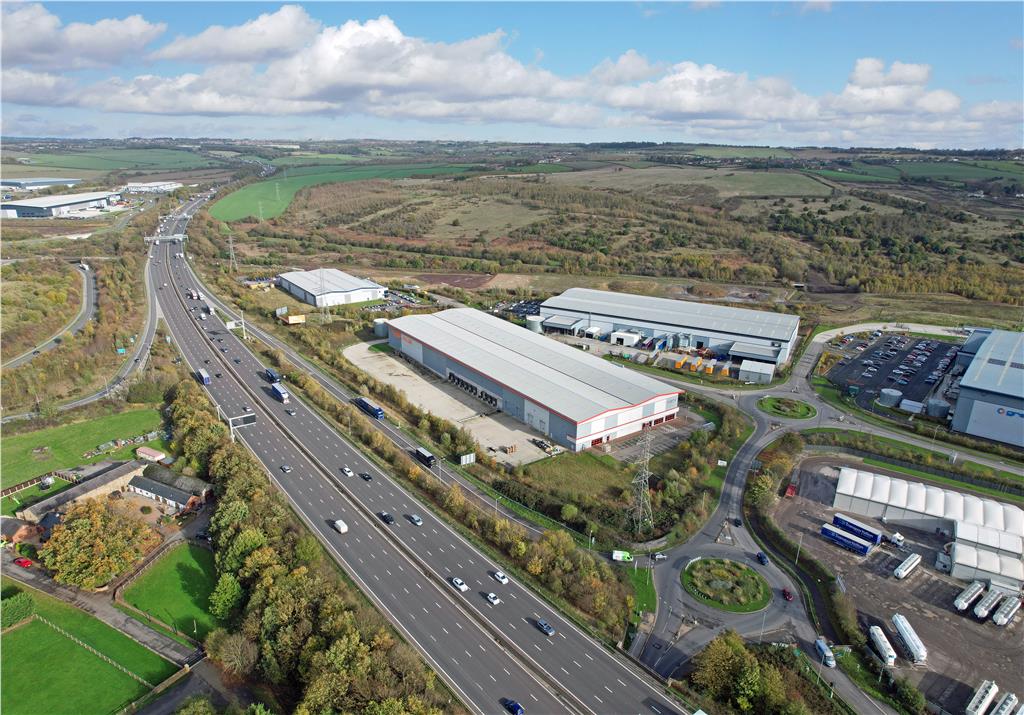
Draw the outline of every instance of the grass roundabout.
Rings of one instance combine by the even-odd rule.
[[[725,559],[709,558],[701,558],[693,561],[683,570],[681,577],[682,583],[686,591],[703,603],[725,611],[740,613],[754,612],[763,609],[771,599],[771,588],[763,577],[751,568],[737,562]]]
[[[760,399],[757,403],[758,408],[767,413],[779,417],[795,419],[809,419],[816,416],[816,409],[811,405],[804,402],[788,398],[766,396]]]

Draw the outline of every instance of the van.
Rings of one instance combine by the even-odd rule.
[[[339,519],[333,522],[333,528],[341,534],[344,534],[348,532],[348,526],[343,520]]]
[[[827,667],[832,668],[836,668],[836,662],[833,653],[823,637],[819,637],[815,642],[815,647],[818,660]]]

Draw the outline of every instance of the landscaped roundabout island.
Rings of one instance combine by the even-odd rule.
[[[719,609],[732,612],[745,613],[757,611],[765,607],[771,599],[771,588],[765,579],[753,569],[732,560],[713,558],[699,558],[690,562],[683,571],[681,577],[683,585],[688,593],[703,603]]]
[[[760,399],[757,403],[758,408],[767,413],[779,417],[797,419],[806,419],[813,418],[817,413],[815,408],[811,405],[801,401],[788,398],[767,396]]]

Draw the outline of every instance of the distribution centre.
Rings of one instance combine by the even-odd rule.
[[[121,199],[119,192],[103,191],[105,192],[92,192],[19,199],[4,201],[0,207],[9,218],[8,211],[20,218],[30,217],[34,218],[62,216],[78,210],[90,208],[103,208]]]
[[[572,288],[541,303],[540,311],[545,329],[575,334],[608,335],[611,342],[632,346],[637,339],[664,337],[669,348],[704,348],[736,360],[748,359],[778,365],[788,362],[795,346],[799,325],[799,316],[736,307],[580,288]]]
[[[398,353],[418,363],[574,452],[636,433],[675,418],[678,412],[678,391],[650,377],[613,364],[480,311],[461,307],[427,315],[411,315],[388,321],[388,343]]]
[[[1024,448],[1024,333],[986,329],[974,331],[957,356],[959,365],[970,360],[959,386],[960,391],[951,426],[953,430],[1018,446]]]
[[[280,287],[301,301],[319,307],[326,307],[350,304],[383,299],[386,292],[385,288],[374,282],[356,277],[336,269],[321,269],[307,271],[295,271],[281,274],[277,277]]]

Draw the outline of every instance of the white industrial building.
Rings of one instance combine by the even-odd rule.
[[[768,363],[751,360],[743,360],[740,364],[738,379],[744,382],[751,382],[757,384],[769,384],[774,377],[775,365]]]
[[[114,202],[119,201],[121,197],[119,192],[103,191],[19,199],[14,199],[0,203],[0,210],[4,211],[9,218],[12,211],[14,216],[19,218],[34,217],[57,217],[69,214],[75,211],[92,208],[103,208]]]
[[[1020,589],[1024,584],[1024,511],[1017,506],[921,483],[849,468],[842,467],[833,506],[838,510],[876,518],[888,524],[895,524],[930,532],[938,532],[954,541],[951,576],[969,581],[977,578],[994,582],[1011,589]]]
[[[999,330],[982,329],[974,331],[957,356],[958,364],[969,363],[959,386],[960,391],[951,426],[953,430],[1018,446],[1024,448],[1024,333]]]
[[[790,361],[797,339],[799,316],[734,307],[581,288],[570,288],[560,295],[548,299],[541,304],[540,311],[545,329],[577,335],[608,335],[611,343],[631,346],[641,339],[664,338],[666,348],[707,348],[719,356],[740,360],[746,359],[778,365]]]
[[[182,183],[171,181],[158,181],[156,182],[128,182],[123,190],[127,193],[169,193],[183,187]]]
[[[0,179],[0,186],[18,190],[28,191],[45,189],[55,186],[64,186],[69,188],[73,187],[82,181],[82,179],[76,178],[36,177],[32,178],[12,179]]]
[[[350,304],[383,299],[386,291],[384,287],[371,281],[355,277],[336,269],[317,269],[309,271],[297,271],[285,273],[278,276],[279,286],[299,300],[317,307],[326,307]]]
[[[407,316],[388,321],[389,343],[396,352],[420,364],[494,408],[503,411],[574,452],[624,437],[676,418],[678,411],[678,391],[652,378],[608,362],[488,314],[472,309],[452,309],[432,314]]]

